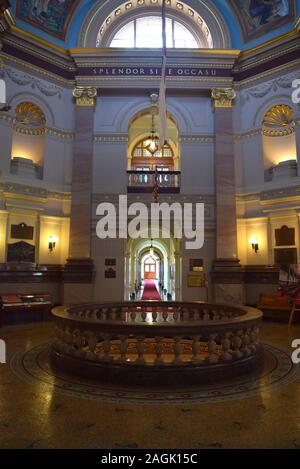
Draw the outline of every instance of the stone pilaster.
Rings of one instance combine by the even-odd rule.
[[[214,285],[214,298],[216,302],[242,304],[244,299],[243,290],[243,273],[237,255],[237,233],[236,210],[235,172],[234,155],[233,130],[233,112],[232,108],[236,95],[234,90],[230,88],[212,89],[212,96],[215,125],[215,173],[216,195],[216,258],[213,264],[212,278]]]
[[[76,87],[73,92],[76,104],[74,153],[73,158],[72,191],[72,196],[70,230],[70,239],[69,258],[65,270],[65,302],[83,302],[92,300],[93,296],[93,282],[94,272],[93,261],[91,257],[91,240],[92,198],[93,164],[93,143],[94,111],[96,103],[97,92],[96,88],[88,87]],[[81,284],[80,287],[74,284]]]

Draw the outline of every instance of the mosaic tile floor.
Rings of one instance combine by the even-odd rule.
[[[262,329],[262,338],[265,343],[266,365],[261,376],[254,376],[236,382],[208,388],[179,389],[171,392],[166,390],[160,393],[138,389],[131,390],[99,385],[89,382],[80,382],[76,378],[52,372],[47,361],[49,346],[53,333],[53,326],[48,324],[0,328],[0,337],[6,340],[9,363],[0,366],[0,448],[204,448],[300,448],[300,367],[291,366],[290,356],[292,339],[300,338],[300,326],[289,329],[283,324],[264,323]]]
[[[88,380],[84,380],[51,368],[50,363],[50,351],[51,343],[46,343],[14,355],[11,361],[11,368],[21,379],[33,384],[40,383],[44,388],[46,393],[53,390],[58,393],[91,400],[136,404],[141,403],[150,405],[187,403],[192,404],[206,404],[212,402],[220,402],[228,400],[243,399],[263,392],[270,391],[274,388],[284,386],[300,378],[300,368],[292,364],[288,353],[271,345],[264,344],[263,358],[263,367],[260,371],[226,382],[220,382],[207,386],[185,387],[179,376],[178,383],[178,389],[172,390],[162,388],[149,390],[141,388],[102,384]]]

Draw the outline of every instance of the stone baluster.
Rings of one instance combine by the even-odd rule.
[[[177,322],[179,320],[180,314],[179,310],[176,308],[175,310],[174,308],[173,317],[174,321]]]
[[[215,354],[217,346],[216,339],[216,335],[211,335],[209,336],[208,345],[208,353],[207,362],[211,364],[218,363],[219,359],[219,357]]]
[[[122,321],[126,321],[126,319],[127,315],[126,317],[127,312],[126,308],[122,307],[124,308],[121,308],[120,316],[120,320]]]
[[[82,351],[83,343],[83,338],[79,329],[73,331],[73,355],[77,357],[80,357],[84,356],[83,349]]]
[[[242,351],[245,357],[247,357],[251,355],[250,340],[250,334],[249,329],[248,329],[244,331],[242,339],[243,342],[242,347]]]
[[[120,363],[121,363],[125,364],[127,361],[128,341],[128,337],[126,336],[121,336],[120,339]]]
[[[168,312],[168,308],[163,308],[163,314],[162,312],[163,321],[166,322],[167,322],[169,313]]]
[[[86,336],[87,344],[88,344],[89,356],[90,359],[95,360],[97,359],[96,348],[97,344],[97,340],[96,336],[93,332],[89,332]]]
[[[258,343],[258,335],[259,331],[258,328],[254,327],[251,329],[250,336],[250,347],[253,353],[254,353],[257,351]]]
[[[209,312],[209,311],[206,307],[203,311],[203,319],[204,321],[208,321],[210,319]]]
[[[103,342],[103,349],[104,355],[102,361],[106,363],[110,363],[113,359],[110,355],[111,347],[111,343],[110,336],[105,336]]]
[[[132,311],[131,311],[130,315],[132,323],[133,322],[137,321],[136,320],[136,318],[137,314],[135,310],[134,310]]]
[[[153,311],[152,314],[152,318],[153,322],[157,322],[157,319],[158,315],[157,311]]]
[[[178,365],[182,364],[182,358],[181,360],[182,351],[182,347],[181,343],[182,337],[181,337],[178,336],[174,338],[174,343],[173,347],[174,353],[174,358],[173,363],[174,365]]]
[[[156,366],[160,366],[164,364],[163,355],[163,349],[164,351],[163,342],[163,338],[161,337],[156,337],[155,340],[155,354],[156,352],[155,364]]]
[[[230,337],[231,339],[231,334],[232,333],[228,332],[226,333],[225,333],[222,339],[221,343],[223,351],[222,360],[227,361],[229,361],[233,359],[231,348],[231,342]]]
[[[138,357],[135,363],[141,365],[145,364],[144,354],[145,350],[145,337],[137,337],[137,347]]]
[[[183,308],[183,320],[185,321],[189,321],[190,317],[190,314],[188,308]]]
[[[241,337],[241,331],[238,331],[234,333],[234,334],[232,342],[233,354],[234,358],[238,359],[242,357],[243,357],[243,353],[241,350],[242,345],[243,343]]]
[[[146,308],[144,307],[143,307],[141,315],[143,323],[144,322],[146,322],[147,314]]]
[[[192,363],[194,364],[198,364],[200,361],[199,355],[200,349],[200,336],[194,336],[192,339]]]

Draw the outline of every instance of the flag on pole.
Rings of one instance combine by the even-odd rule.
[[[162,15],[162,37],[163,45],[162,50],[163,48],[162,68],[160,88],[159,95],[159,138],[160,148],[162,148],[165,143],[167,143],[168,138],[167,117],[166,94],[166,61],[167,57],[166,36],[166,5],[165,0],[163,0]]]

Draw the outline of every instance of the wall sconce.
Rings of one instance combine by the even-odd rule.
[[[254,236],[249,239],[249,244],[252,245],[252,249],[255,253],[256,255],[259,249],[259,246],[257,237],[255,236]]]
[[[150,253],[150,257],[151,255],[153,258],[154,253],[153,244],[153,239],[151,239]]]
[[[48,248],[50,252],[54,252],[53,251],[55,248],[58,241],[58,237],[54,236],[51,235],[49,238]]]

